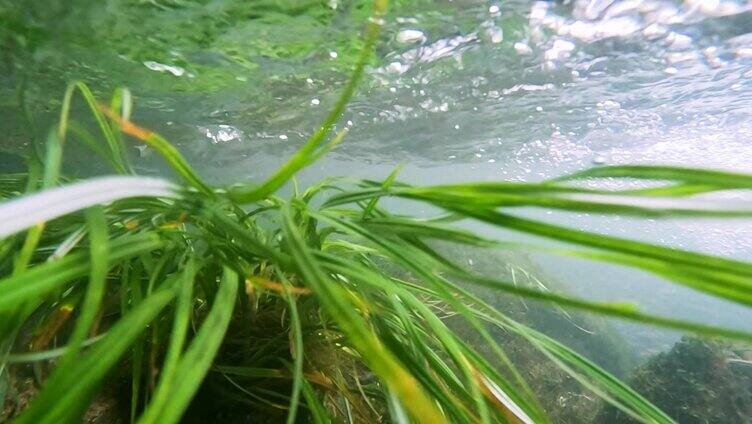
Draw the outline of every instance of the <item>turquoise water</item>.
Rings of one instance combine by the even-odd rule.
[[[339,125],[351,129],[345,143],[302,175],[303,182],[330,175],[385,177],[398,163],[405,166],[400,178],[417,183],[495,179],[536,180],[600,164],[661,163],[752,171],[752,10],[744,1],[651,1],[500,2],[464,1],[396,1],[385,23],[383,40],[361,88]],[[310,136],[345,81],[360,44],[354,36],[368,14],[368,2],[132,0],[102,2],[77,0],[74,7],[55,1],[1,2],[3,51],[0,110],[4,154],[19,154],[33,137],[44,135],[56,115],[65,82],[82,78],[103,97],[115,86],[128,85],[135,98],[134,120],[172,140],[204,176],[217,183],[262,179]],[[601,265],[535,256],[538,265],[577,294],[600,300],[633,300],[652,312],[751,329],[749,312],[632,271]],[[644,220],[531,212],[545,218],[603,232],[751,259],[752,225],[749,221]],[[679,336],[615,323],[643,356],[668,348]],[[140,172],[160,174],[167,170],[152,151],[136,144],[131,153]],[[104,169],[74,147],[68,167],[88,175]],[[17,111],[19,91],[35,120],[31,127]],[[85,121],[85,111],[80,107],[75,115]]]

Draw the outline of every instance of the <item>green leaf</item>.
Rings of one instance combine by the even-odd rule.
[[[293,340],[292,349],[294,361],[293,370],[293,385],[288,415],[287,418],[287,424],[294,424],[296,418],[302,384],[304,379],[303,372],[304,349],[303,344],[302,324],[298,311],[296,300],[291,293],[291,283],[280,273],[283,282],[284,294],[289,306],[290,318],[292,324],[293,336]]]
[[[594,178],[622,178],[659,181],[663,180],[670,181],[676,181],[697,186],[714,187],[715,190],[722,189],[729,189],[752,188],[752,175],[733,172],[710,170],[682,167],[646,165],[621,165],[619,166],[607,166],[593,168],[558,178],[554,181],[567,181]]]
[[[74,330],[68,341],[68,349],[57,367],[63,367],[79,355],[79,350],[83,342],[87,337],[95,321],[105,293],[107,274],[109,267],[109,243],[106,219],[102,207],[94,206],[87,211],[87,218],[89,229],[89,256],[90,260],[89,283],[83,303]]]
[[[324,406],[318,398],[312,386],[306,380],[302,380],[302,391],[311,414],[314,424],[328,424],[332,423],[332,420]]]

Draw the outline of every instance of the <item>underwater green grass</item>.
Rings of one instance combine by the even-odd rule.
[[[441,254],[432,246],[435,241],[499,250],[510,246],[462,229],[454,222],[469,220],[570,243],[568,248],[525,247],[637,268],[709,295],[745,305],[752,305],[752,263],[582,231],[514,215],[515,208],[526,207],[645,217],[684,216],[740,217],[752,214],[750,205],[701,200],[694,194],[752,188],[752,176],[724,172],[656,166],[604,167],[539,183],[490,182],[418,187],[399,182],[397,171],[384,181],[327,180],[283,199],[275,194],[300,171],[340,143],[345,135],[332,130],[356,88],[375,43],[386,2],[377,0],[366,30],[363,52],[351,79],[329,116],[304,146],[264,182],[220,188],[209,186],[166,139],[130,122],[130,93],[118,89],[109,105],[100,105],[85,85],[75,82],[65,94],[59,125],[51,131],[38,160],[32,155],[28,173],[2,175],[0,214],[0,381],[6,384],[19,365],[29,363],[42,388],[29,404],[12,414],[17,423],[78,422],[113,376],[128,382],[130,420],[143,423],[177,423],[191,407],[198,416],[203,412],[190,402],[205,389],[224,394],[217,404],[245,407],[293,422],[478,422],[543,423],[551,421],[535,394],[491,331],[498,328],[518,336],[587,388],[627,415],[644,422],[669,423],[674,420],[614,376],[566,346],[516,320],[472,294],[471,284],[547,304],[713,337],[752,342],[752,333],[646,314],[632,305],[598,303],[476,274]],[[119,175],[76,181],[62,174],[62,158],[67,138],[84,142]],[[126,154],[124,135],[139,139],[161,155],[182,180],[182,184],[134,175]],[[388,196],[433,205],[446,212],[431,219],[392,214],[378,202]],[[80,93],[92,112],[104,142],[68,121],[73,94]],[[605,190],[587,188],[581,182],[592,177],[662,181],[660,188]],[[446,314],[457,315],[491,352],[483,356],[446,323]]]

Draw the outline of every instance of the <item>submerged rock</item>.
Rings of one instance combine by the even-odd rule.
[[[749,423],[752,418],[752,372],[740,370],[746,367],[748,350],[726,343],[685,337],[680,342],[676,343],[670,351],[658,354],[637,370],[631,378],[630,385],[636,390],[678,422],[683,424],[732,423]],[[602,423],[632,423],[636,421],[611,406],[602,411],[597,422]]]

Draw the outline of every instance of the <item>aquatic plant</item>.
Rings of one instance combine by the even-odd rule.
[[[202,420],[233,413],[245,418],[247,409],[291,422],[374,421],[415,422],[550,422],[548,415],[492,330],[499,329],[524,341],[558,368],[626,415],[644,422],[671,423],[673,419],[621,381],[575,351],[485,302],[473,292],[474,285],[547,305],[742,342],[752,341],[752,333],[648,314],[629,304],[598,303],[473,272],[440,252],[434,242],[493,249],[533,249],[636,268],[709,295],[745,305],[752,304],[752,263],[603,235],[514,215],[519,207],[645,217],[682,216],[738,217],[752,214],[748,205],[707,200],[692,195],[752,188],[752,176],[726,172],[658,166],[606,166],[539,183],[487,182],[418,187],[399,181],[396,171],[384,181],[329,179],[300,190],[292,177],[338,144],[346,134],[332,131],[361,77],[377,36],[386,1],[376,0],[373,18],[367,24],[363,51],[351,79],[320,129],[282,166],[261,184],[243,183],[221,189],[207,184],[165,138],[131,122],[128,90],[117,90],[108,106],[99,104],[84,83],[73,83],[65,94],[59,124],[50,132],[39,158],[31,154],[29,172],[0,177],[0,274],[0,394],[6,393],[27,362],[42,387],[30,402],[5,413],[20,423],[73,422],[86,415],[104,387],[113,392],[125,380],[130,419],[142,423],[175,423],[190,410],[189,418]],[[66,139],[81,140],[118,175],[78,181],[60,172]],[[140,140],[162,156],[182,182],[132,175],[123,135]],[[464,219],[568,243],[564,248],[521,245],[480,236],[456,224]],[[79,92],[91,110],[104,142],[69,121],[70,103]],[[432,218],[395,214],[379,204],[382,198],[397,198],[429,205],[442,212]],[[593,189],[581,183],[594,177],[664,182],[650,188]],[[485,345],[482,353],[446,322],[450,314]],[[276,193],[291,183],[293,192],[285,199]]]

